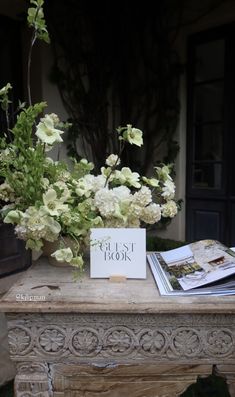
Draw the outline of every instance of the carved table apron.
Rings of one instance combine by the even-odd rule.
[[[107,280],[92,280],[86,275],[79,281],[73,281],[71,268],[55,269],[42,260],[31,267],[1,300],[0,309],[6,313],[8,324],[8,337],[11,357],[17,368],[17,374],[15,380],[15,397],[134,397],[171,397],[178,396],[200,376],[209,376],[213,370],[226,377],[231,396],[235,396],[235,353],[234,349],[235,327],[235,297],[160,297],[150,272],[146,280],[130,280],[115,285]]]

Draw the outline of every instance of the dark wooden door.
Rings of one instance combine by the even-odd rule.
[[[229,245],[235,245],[235,23],[226,26],[198,34],[190,37],[188,45],[188,113],[187,136],[187,175],[186,198],[186,240],[191,241],[207,238],[217,239]]]
[[[22,76],[22,71],[21,30],[20,23],[4,16],[0,16],[0,53],[1,57],[0,68],[0,89],[9,82],[10,82],[13,87],[11,99],[12,100],[11,111],[11,119],[14,120],[14,109],[16,109],[19,99],[23,101]],[[30,264],[30,251],[25,250],[24,242],[16,239],[13,227],[10,225],[3,224],[0,220],[0,278],[27,268]],[[5,115],[0,109],[0,134],[3,134],[6,128]],[[0,202],[0,206],[5,204]]]

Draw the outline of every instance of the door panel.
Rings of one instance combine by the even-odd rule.
[[[208,201],[200,200],[190,200],[187,206],[187,218],[189,223],[187,241],[195,241],[203,239],[215,239],[221,241],[224,239],[225,232],[225,224],[224,219],[225,207],[224,203],[207,200]]]
[[[235,22],[228,25],[194,35],[189,39],[188,48],[188,106],[187,129],[187,171],[186,194],[186,241],[195,241],[203,238],[216,239],[228,245],[235,245],[235,155],[234,151],[235,143],[235,51]]]

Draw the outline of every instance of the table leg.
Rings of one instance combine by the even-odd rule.
[[[225,365],[217,365],[215,368],[215,374],[219,376],[223,377],[227,380],[226,381],[230,395],[231,397],[235,397],[235,365],[229,365],[223,364]]]
[[[51,381],[49,373],[48,366],[46,363],[35,363],[25,362],[17,365],[17,372],[14,383],[14,397],[52,397],[51,386]]]

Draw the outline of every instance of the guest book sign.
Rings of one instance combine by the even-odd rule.
[[[90,278],[108,278],[114,276],[123,276],[127,278],[137,278],[142,279],[146,278],[146,230],[142,228],[95,228],[91,230],[90,257]]]

